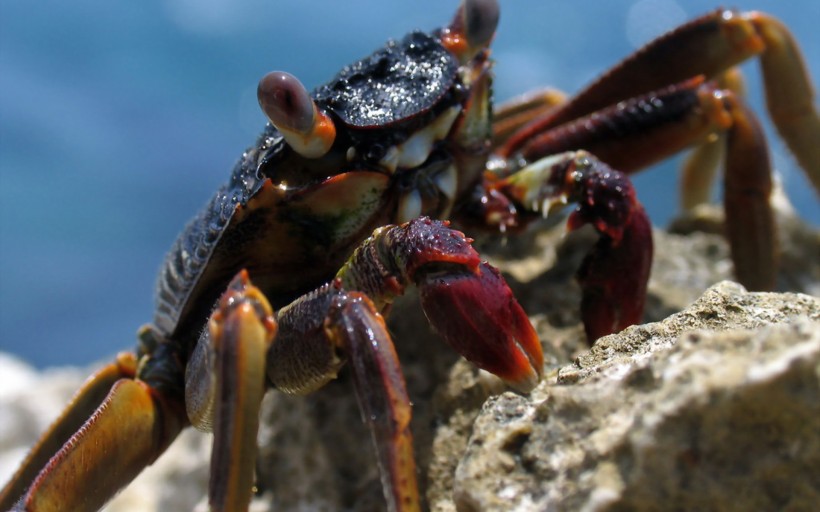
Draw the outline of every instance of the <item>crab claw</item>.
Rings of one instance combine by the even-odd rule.
[[[618,235],[615,239],[599,228],[603,235],[585,258],[576,276],[583,291],[581,314],[587,336],[591,343],[601,337],[641,322],[646,296],[647,283],[650,273],[653,253],[651,224],[641,205],[636,203],[628,221],[617,229]],[[570,230],[577,222],[577,217],[570,216]]]
[[[486,263],[482,263],[472,272],[466,269],[462,272],[433,272],[417,278],[422,306],[428,319],[438,333],[458,352],[474,364],[500,377],[510,386],[520,392],[530,392],[542,378],[543,356],[540,342],[527,316],[498,270]]]

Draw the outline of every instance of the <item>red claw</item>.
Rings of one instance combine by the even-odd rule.
[[[428,319],[435,329],[455,350],[478,367],[494,373],[519,392],[530,392],[541,379],[543,364],[543,356],[540,342],[528,318],[497,269],[484,262],[474,272],[450,273],[430,273],[418,281],[422,305]]]
[[[636,204],[627,223],[619,229],[618,241],[604,233],[585,259],[578,273],[578,280],[583,292],[581,312],[588,340],[592,343],[600,337],[620,331],[629,326],[640,323],[644,307],[647,286],[653,254],[651,224],[642,207]]]

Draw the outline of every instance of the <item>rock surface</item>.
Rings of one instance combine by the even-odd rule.
[[[658,510],[672,504],[679,510],[813,510],[820,498],[820,301],[805,295],[751,294],[732,282],[715,285],[689,309],[660,322],[630,328],[620,335],[605,337],[592,349],[527,398],[508,393],[489,399],[477,416],[465,453],[455,470],[454,495],[457,510]]]
[[[672,505],[680,509],[751,510],[779,509],[806,510],[820,499],[820,332],[820,234],[799,224],[783,229],[785,265],[778,286],[808,293],[748,293],[738,285],[724,281],[703,293],[710,285],[732,277],[727,248],[720,235],[698,232],[709,219],[678,226],[686,235],[655,231],[656,254],[645,319],[648,323],[600,340],[591,350],[584,342],[577,311],[580,294],[571,277],[592,238],[586,232],[562,239],[560,227],[506,242],[488,241],[480,247],[505,273],[545,344],[546,378],[529,397],[507,392],[498,380],[461,360],[429,331],[413,296],[397,304],[390,321],[414,406],[413,430],[422,490],[430,510],[655,510]],[[258,468],[259,492],[252,510],[382,510],[383,499],[369,433],[361,422],[347,371],[311,397],[296,398],[270,392],[265,399]],[[38,374],[18,361],[0,356],[0,482],[6,479],[30,445],[89,372],[76,369],[51,370]],[[107,506],[107,510],[204,510],[210,437],[190,429],[151,467]]]

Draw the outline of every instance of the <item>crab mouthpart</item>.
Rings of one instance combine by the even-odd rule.
[[[484,262],[474,272],[452,273],[432,273],[424,277],[419,286],[422,306],[428,319],[438,333],[458,352],[473,364],[498,376],[514,389],[524,393],[531,391],[541,379],[543,368],[543,356],[540,342],[528,318],[497,269]]]
[[[447,137],[461,112],[461,107],[453,106],[444,111],[430,124],[414,133],[402,143],[388,149],[379,164],[391,174],[404,170],[425,174],[429,173],[428,161],[436,143]],[[445,169],[428,174],[428,178],[419,181],[427,181],[433,190],[428,189],[422,192],[416,185],[401,192],[398,205],[396,223],[407,222],[422,215],[432,215],[438,217],[446,217],[451,210],[455,200],[458,187],[458,172],[454,165],[449,165]],[[436,197],[431,203],[431,195]]]
[[[428,159],[434,144],[447,136],[461,110],[460,106],[453,106],[446,110],[427,126],[417,131],[399,145],[390,147],[386,152],[384,157],[379,162],[380,166],[392,173],[399,169],[410,169],[420,166]]]
[[[441,170],[434,170],[430,172],[426,169],[420,172],[416,179],[417,183],[412,187],[400,193],[396,213],[395,222],[402,224],[424,215],[439,218],[447,218],[450,213],[455,202],[459,180],[457,168],[452,163]]]

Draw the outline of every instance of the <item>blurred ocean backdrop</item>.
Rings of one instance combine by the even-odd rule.
[[[430,29],[450,22],[457,1],[402,1],[144,0],[137,2],[4,0],[0,6],[0,348],[40,366],[91,363],[133,346],[135,329],[152,318],[154,276],[177,233],[208,199],[265,123],[255,98],[256,81],[266,72],[277,68],[295,73],[309,89],[332,77],[342,65],[366,55],[392,36],[397,38],[414,28]],[[582,0],[518,1],[502,1],[502,17],[494,48],[497,98],[504,99],[546,83],[573,92],[648,39],[718,4],[708,0]],[[738,8],[765,10],[778,16],[795,32],[816,83],[820,80],[820,1],[734,0]],[[639,195],[657,224],[664,225],[677,209],[675,162],[636,177]],[[820,224],[818,197],[777,138],[771,136],[774,161],[790,197],[805,219]],[[751,104],[762,113],[761,88],[756,63],[745,66]]]

